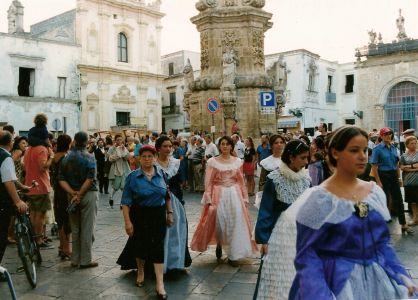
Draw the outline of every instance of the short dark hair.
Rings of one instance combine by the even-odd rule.
[[[74,137],[75,145],[77,147],[86,147],[88,142],[89,138],[88,134],[86,132],[80,131],[81,132],[77,132]]]
[[[328,146],[328,158],[333,167],[337,166],[337,161],[332,155],[332,149],[335,149],[337,151],[343,151],[352,138],[359,136],[364,136],[367,141],[368,135],[366,131],[356,126],[348,125],[338,128],[333,134],[330,139]]]
[[[6,131],[11,132],[9,133],[14,134],[15,132],[14,126],[9,124],[10,125],[7,125],[3,126],[3,130]]]
[[[59,135],[56,142],[57,146],[57,152],[66,152],[69,150],[72,140],[70,136],[66,134]]]
[[[42,113],[38,114],[34,117],[34,123],[36,127],[42,127],[47,125],[48,119],[46,115]]]
[[[275,142],[279,137],[285,145],[286,141],[286,140],[282,135],[278,134],[276,134],[272,135],[269,139],[269,143],[271,148],[272,148]]]
[[[155,143],[155,147],[157,151],[159,151],[162,145],[165,141],[170,141],[172,143],[170,138],[169,137],[165,135],[161,135],[156,141]]]
[[[139,151],[140,156],[141,155],[145,152],[150,152],[154,155],[156,154],[156,150],[154,146],[150,145],[147,144],[147,145],[142,146]]]
[[[8,131],[3,130],[2,133],[0,130],[0,145],[3,146],[8,146],[11,142],[13,138],[12,133],[11,133]]]
[[[283,153],[281,157],[281,160],[288,165],[291,163],[291,157],[295,157],[305,152],[309,152],[309,146],[308,146],[303,142],[299,140],[293,140],[289,142],[288,142],[285,147],[283,151]]]

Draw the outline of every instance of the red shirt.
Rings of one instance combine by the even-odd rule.
[[[24,164],[26,173],[25,180],[25,185],[30,186],[32,185],[32,181],[35,180],[39,183],[38,187],[31,189],[28,195],[43,195],[47,194],[52,190],[50,182],[49,170],[42,169],[47,162],[49,153],[47,148],[43,146],[37,146],[35,147],[30,147],[25,151],[24,160]]]

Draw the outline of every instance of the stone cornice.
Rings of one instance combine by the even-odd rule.
[[[4,95],[0,95],[0,101],[2,100],[18,102],[43,102],[59,104],[78,104],[79,100],[67,99],[52,97],[26,97],[18,96]]]
[[[136,13],[142,13],[153,17],[160,18],[164,17],[166,15],[165,14],[158,11],[152,9],[146,6],[141,6],[124,2],[124,3],[119,2],[121,1],[109,0],[90,0],[90,2],[94,2],[99,5],[108,5],[116,7],[119,9],[122,9],[130,11]]]
[[[405,53],[398,53],[385,56],[379,56],[371,57],[366,60],[361,62],[357,65],[355,69],[359,69],[373,67],[392,65],[395,65],[399,63],[414,63],[417,61],[418,57],[418,51],[416,52],[411,52],[405,55]]]
[[[250,18],[252,19],[252,22],[259,21],[256,19],[261,19],[262,23],[266,23],[268,29],[272,27],[272,22],[266,20],[272,19],[272,14],[262,10],[248,7],[239,7],[241,8],[229,9],[219,9],[215,11],[211,10],[202,12],[198,15],[191,18],[192,23],[198,26],[208,23],[220,24],[241,22],[243,20]]]
[[[140,72],[124,70],[108,67],[102,67],[87,65],[79,64],[78,67],[81,73],[82,72],[88,72],[103,73],[107,73],[110,75],[116,75],[133,76],[141,78],[166,79],[167,77],[166,75],[149,73],[147,72]]]

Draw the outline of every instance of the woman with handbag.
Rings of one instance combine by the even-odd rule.
[[[406,151],[402,155],[400,161],[400,167],[402,171],[403,177],[403,183],[405,194],[405,201],[411,205],[412,215],[412,222],[407,225],[414,226],[418,225],[418,162],[417,139],[415,136],[408,136],[405,141]]]

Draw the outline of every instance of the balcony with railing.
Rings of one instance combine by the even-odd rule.
[[[180,106],[178,105],[174,105],[176,106],[163,106],[162,109],[162,115],[173,115],[180,114]]]
[[[330,92],[326,92],[325,95],[326,99],[326,103],[336,103],[336,93]]]

